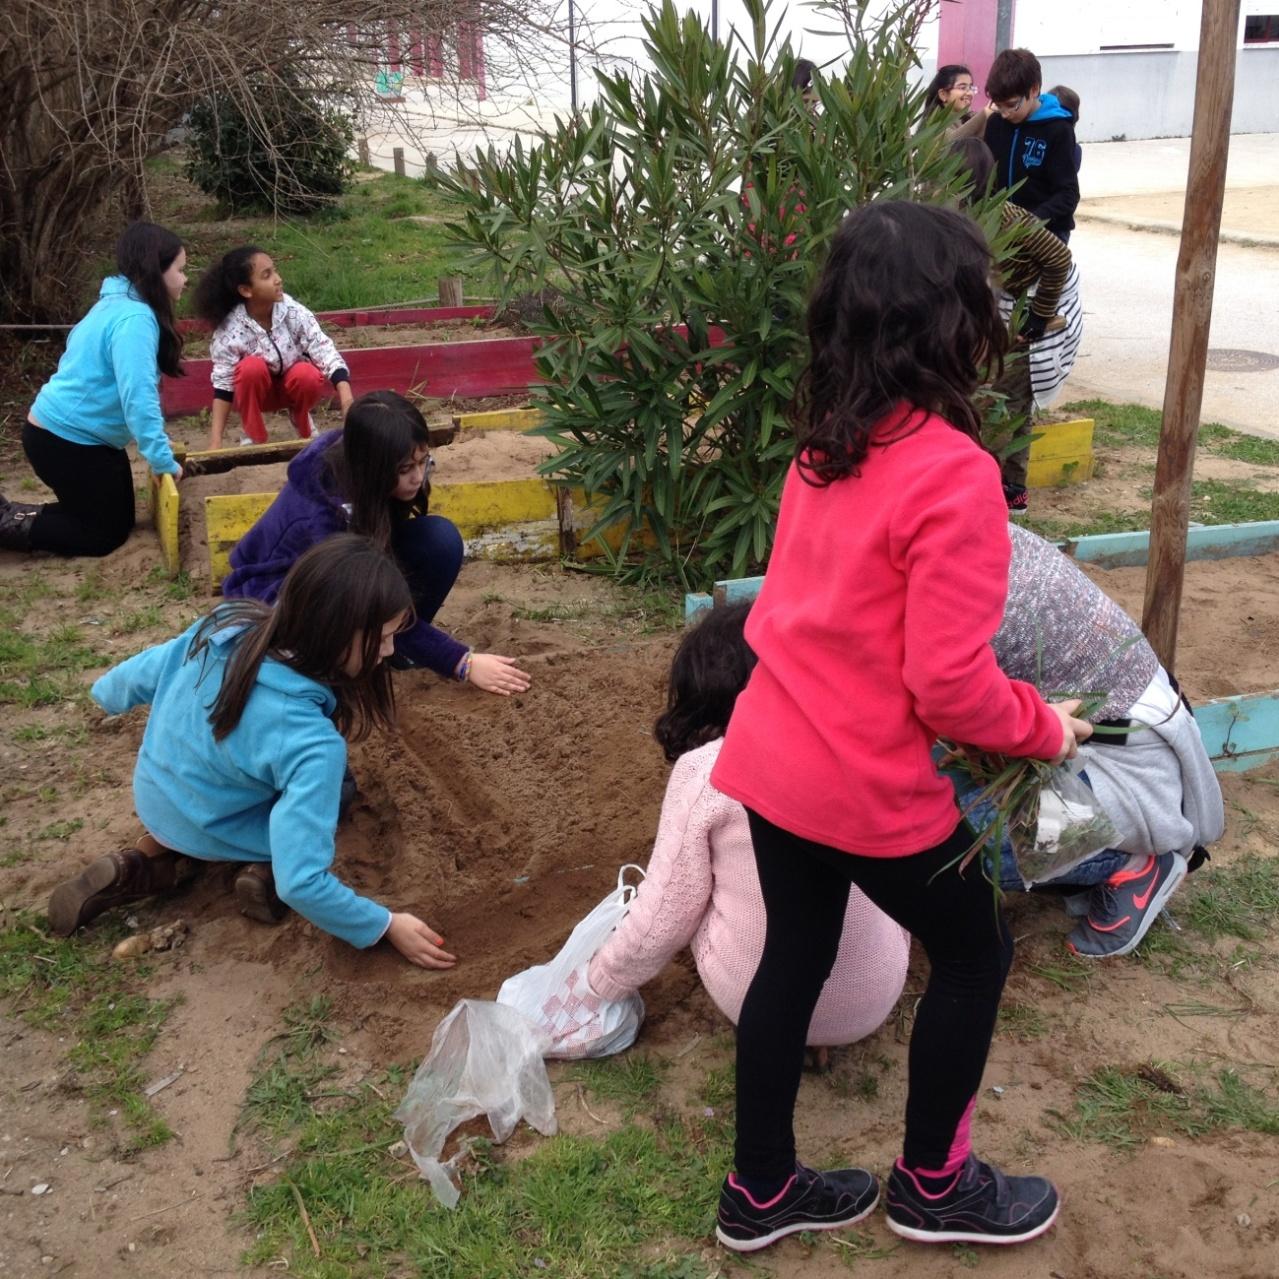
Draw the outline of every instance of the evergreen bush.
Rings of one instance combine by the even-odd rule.
[[[816,76],[817,101],[811,109],[791,86],[796,60],[789,43],[768,30],[766,0],[747,0],[752,30],[717,43],[700,18],[666,0],[643,21],[652,74],[600,74],[598,102],[528,147],[479,149],[464,170],[437,179],[458,210],[450,233],[493,268],[502,300],[554,288],[555,304],[530,318],[529,327],[544,338],[537,364],[546,381],[533,392],[545,415],[541,430],[559,449],[542,471],[599,501],[599,520],[587,537],[608,533],[612,567],[626,576],[692,587],[761,570],[768,557],[784,474],[794,452],[787,412],[807,355],[806,298],[837,225],[849,208],[876,198],[947,199],[953,191],[957,166],[941,141],[942,120],[917,130],[922,99],[913,40],[925,4],[904,3],[879,23],[868,23],[864,2],[851,5],[849,58],[842,72]],[[990,233],[999,225],[994,201],[979,216]]]
[[[188,116],[190,154],[186,174],[197,186],[232,212],[264,211],[305,215],[330,204],[345,190],[353,168],[349,155],[355,135],[351,118],[331,97],[293,85],[273,85],[255,103],[255,111],[247,116],[230,96],[210,96],[197,103]]]

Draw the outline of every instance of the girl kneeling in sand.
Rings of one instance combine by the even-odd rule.
[[[275,599],[286,572],[302,551],[337,532],[348,530],[366,535],[394,555],[412,590],[415,621],[396,638],[394,667],[420,666],[499,695],[525,692],[531,680],[510,657],[476,652],[431,624],[462,568],[463,544],[457,528],[443,516],[428,514],[430,455],[428,430],[421,414],[406,398],[392,391],[374,391],[357,398],[348,411],[343,428],[321,436],[290,462],[286,484],[271,506],[230,553],[232,570],[221,587],[226,597],[251,596],[268,603]]]
[[[144,704],[152,706],[134,774],[135,809],[147,832],[137,846],[102,856],[52,894],[48,911],[51,930],[64,937],[113,907],[171,890],[191,876],[198,862],[245,862],[234,883],[243,914],[272,923],[290,906],[317,926],[362,949],[386,937],[412,964],[444,969],[456,962],[435,930],[410,913],[397,913],[356,893],[331,872],[347,744],[394,723],[394,696],[385,660],[413,613],[409,587],[392,560],[367,538],[341,534],[306,552],[288,573],[274,609],[250,600],[222,604],[180,636],[126,660],[96,681],[91,694],[109,715]]]
[[[690,944],[701,980],[719,1009],[735,1024],[764,947],[766,916],[745,808],[715,789],[710,779],[737,696],[745,686],[755,661],[743,633],[749,605],[717,609],[683,638],[672,663],[666,709],[653,730],[673,768],[666,792],[657,837],[645,879],[624,920],[593,958],[587,982],[596,994],[617,1001],[657,975],[679,950]],[[907,970],[910,936],[854,887],[849,894],[837,956],[808,1026],[807,1044],[818,1049],[855,1042],[872,1033],[889,1015],[901,993]]]

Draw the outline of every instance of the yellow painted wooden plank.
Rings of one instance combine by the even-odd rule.
[[[1066,422],[1038,425],[1033,428],[1036,438],[1031,443],[1031,458],[1042,460],[1053,458],[1079,458],[1091,455],[1093,443],[1093,433],[1094,423],[1090,418]]]
[[[1092,457],[1070,459],[1049,459],[1038,461],[1030,460],[1027,470],[1027,486],[1033,488],[1050,488],[1083,483],[1092,478],[1094,466]]]
[[[151,473],[149,490],[152,521],[158,536],[162,563],[169,576],[176,576],[180,569],[179,528],[179,515],[180,499],[178,489],[172,474],[157,475]]]
[[[292,440],[268,442],[262,445],[243,445],[229,446],[214,450],[191,451],[184,459],[198,465],[212,463],[211,469],[224,470],[241,465],[273,464],[291,458],[311,443],[311,439],[296,438]]]
[[[211,587],[216,590],[230,570],[229,554],[240,539],[262,515],[275,499],[275,493],[253,493],[234,495],[213,495],[205,497],[205,517]]]
[[[472,430],[526,430],[541,424],[542,418],[541,410],[534,408],[524,408],[463,413],[454,415],[452,421],[459,429]]]
[[[445,516],[457,525],[464,538],[509,525],[557,517],[553,487],[540,477],[529,479],[432,485],[430,511]]]

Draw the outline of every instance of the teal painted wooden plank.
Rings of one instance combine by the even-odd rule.
[[[717,604],[729,604],[753,601],[758,595],[763,586],[764,576],[757,576],[740,579],[717,581],[714,587],[713,598]]]
[[[710,611],[713,607],[713,598],[710,594],[702,593],[686,593],[684,603],[684,621],[687,626],[696,621],[706,612]]]
[[[1214,758],[1232,759],[1279,751],[1279,690],[1217,699],[1196,708],[1196,718],[1210,756]]]
[[[1279,521],[1258,521],[1235,524],[1194,526],[1188,530],[1186,560],[1205,560],[1270,553],[1279,550]],[[1145,565],[1148,559],[1149,531],[1090,535],[1060,543],[1061,548],[1076,559],[1109,568]]]

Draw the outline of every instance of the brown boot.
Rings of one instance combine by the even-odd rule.
[[[54,889],[49,902],[48,915],[51,931],[58,936],[68,936],[109,909],[156,895],[173,891],[178,884],[180,872],[190,860],[164,848],[155,855],[149,855],[135,847],[106,854],[93,862],[75,878]]]
[[[287,914],[289,909],[276,893],[272,869],[268,863],[257,862],[244,865],[237,873],[234,883],[236,897],[241,913],[247,917],[269,925],[277,923]]]

